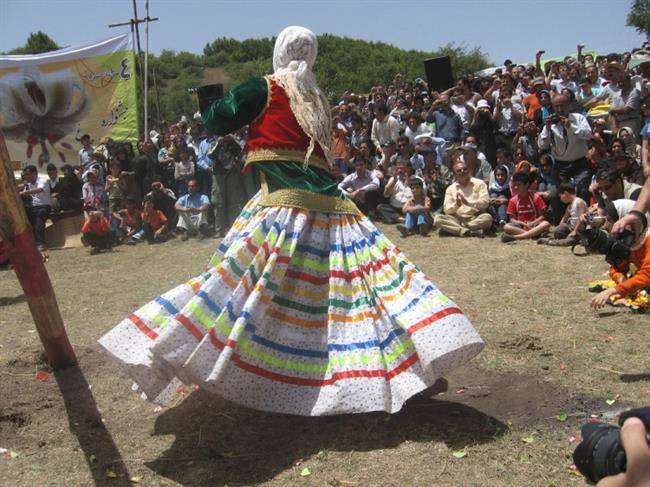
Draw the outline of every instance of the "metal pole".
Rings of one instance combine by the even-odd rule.
[[[157,128],[160,132],[160,123],[161,119],[160,112],[160,102],[159,91],[157,83],[157,77],[155,69],[152,70],[152,71],[154,87],[156,96],[156,100],[157,122]]]
[[[139,56],[141,52],[140,37],[139,33],[137,7],[136,0],[133,0],[134,21],[136,35],[137,47],[138,56]]]
[[[10,261],[27,299],[28,305],[48,361],[54,369],[64,369],[77,363],[75,355],[67,336],[52,285],[43,262],[43,258],[36,248],[31,227],[28,222],[22,202],[18,193],[4,137],[0,131],[0,237],[4,241]]]
[[[149,136],[148,125],[148,63],[149,41],[149,0],[145,0],[145,51],[144,74],[144,131],[145,139]]]

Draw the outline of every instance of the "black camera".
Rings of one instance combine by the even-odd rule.
[[[631,248],[637,238],[633,231],[625,229],[618,238],[611,235],[602,229],[589,227],[579,232],[581,239],[581,243],[587,251],[600,253],[605,255],[606,261],[611,265],[617,268],[621,268],[629,259]]]
[[[586,478],[595,483],[605,477],[619,474],[626,471],[627,461],[626,454],[622,446],[620,432],[620,428],[610,424],[597,422],[584,424],[581,430],[583,440],[577,446],[573,454],[573,459],[577,468]],[[620,427],[629,417],[636,417],[642,420],[646,428],[646,439],[650,445],[650,407],[630,410],[621,414],[618,421]]]
[[[556,114],[552,114],[548,116],[548,120],[550,120],[550,123],[553,124],[558,124],[560,121],[560,116]]]

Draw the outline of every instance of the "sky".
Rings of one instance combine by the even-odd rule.
[[[272,37],[288,25],[303,25],[318,34],[327,33],[373,41],[381,41],[406,49],[433,50],[450,42],[471,48],[479,47],[496,66],[508,58],[519,64],[532,61],[537,50],[544,49],[548,58],[575,52],[576,44],[582,43],[599,53],[622,52],[642,44],[644,38],[624,23],[632,0],[332,0],[149,0],[150,17],[159,17],[159,21],[150,24],[149,50],[157,54],[163,49],[182,50],[200,54],[206,44],[218,37],[230,37],[241,40],[253,37]],[[129,31],[129,27],[108,28],[108,24],[129,20],[133,15],[133,0],[0,0],[0,53],[23,45],[31,32],[42,30],[62,46],[100,40]],[[139,16],[144,17],[145,0],[136,0]],[[144,49],[144,25],[140,37]]]

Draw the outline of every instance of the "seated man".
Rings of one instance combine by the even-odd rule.
[[[347,175],[339,185],[339,189],[347,194],[355,203],[360,210],[367,215],[373,216],[379,200],[379,196],[378,191],[380,183],[378,178],[373,171],[368,170],[368,165],[364,155],[359,155],[354,158],[354,164],[355,172]]]
[[[142,228],[144,232],[144,236],[149,244],[164,242],[168,240],[170,236],[169,231],[169,222],[168,220],[162,211],[155,209],[153,201],[149,198],[145,198],[144,202],[144,206],[141,219],[143,223]]]
[[[207,234],[208,225],[207,221],[208,217],[208,210],[210,207],[210,202],[207,196],[199,193],[199,187],[197,179],[191,179],[187,184],[188,193],[180,197],[175,204],[175,209],[179,215],[178,228],[182,230],[183,234],[180,240],[185,241],[194,236],[198,235],[200,239],[204,238]]]
[[[472,177],[465,162],[459,161],[454,164],[452,170],[455,180],[446,190],[443,208],[444,214],[435,215],[435,226],[440,228],[441,235],[468,236],[482,237],[485,231],[492,226],[493,218],[487,211],[489,204],[489,197],[487,184],[480,179]]]
[[[546,208],[546,204],[540,194],[530,192],[531,178],[527,173],[519,172],[513,175],[512,179],[513,195],[508,202],[507,213],[510,221],[505,225],[503,229],[505,233],[501,238],[504,243],[520,240],[538,237],[549,231],[551,224],[545,219],[544,212]]]
[[[387,223],[405,222],[402,210],[407,201],[413,196],[409,185],[409,181],[412,174],[410,165],[404,159],[398,159],[394,167],[394,174],[387,182],[383,192],[384,197],[389,199],[389,204],[381,204],[377,206],[377,210],[383,221]]]
[[[151,190],[146,196],[146,198],[151,200],[155,209],[161,211],[165,216],[168,222],[169,230],[173,230],[176,226],[178,218],[175,208],[176,198],[174,192],[170,189],[164,186],[162,179],[159,175],[154,175]]]

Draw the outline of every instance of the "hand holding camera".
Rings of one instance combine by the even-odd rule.
[[[601,487],[609,487],[642,486],[650,484],[650,407],[630,410],[620,415],[619,420],[622,430],[615,426],[603,423],[588,423],[583,426],[581,431],[583,440],[576,448],[573,455],[574,462],[578,469],[587,479]]]

